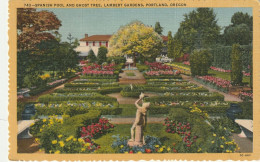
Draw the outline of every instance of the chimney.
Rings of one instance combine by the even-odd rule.
[[[88,38],[88,34],[85,34],[85,38]]]

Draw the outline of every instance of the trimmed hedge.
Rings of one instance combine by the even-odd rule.
[[[85,101],[89,100],[104,101],[109,101],[113,102],[117,101],[117,99],[112,97],[107,96],[103,96],[97,93],[93,93],[93,96],[56,96],[49,94],[41,96],[38,98],[38,102],[47,103],[53,101],[67,101],[80,100]]]
[[[166,84],[159,82],[151,84],[147,84],[144,86],[149,87],[182,87],[193,86],[197,84],[194,84],[186,82],[179,84],[172,84],[168,83]]]
[[[90,82],[95,83],[108,83],[117,82],[117,80],[115,79],[77,79],[72,82],[74,83],[86,83]]]
[[[145,98],[146,103],[147,102],[150,102],[155,103],[153,102],[170,101],[188,101],[186,100],[191,101],[216,101],[216,100],[220,101],[224,101],[224,96],[220,94],[216,93],[209,93],[213,95],[209,96],[199,95],[183,95],[167,96],[166,95],[160,96],[155,96],[147,98]]]
[[[175,76],[177,75],[165,75],[153,76],[149,76],[145,74],[144,75],[145,79],[181,79],[183,78],[179,75]]]
[[[79,78],[82,79],[118,79],[118,75],[83,75]]]
[[[140,72],[146,71],[150,69],[148,65],[136,63],[136,66]]]
[[[160,87],[145,87],[144,90],[150,92],[156,92],[160,93],[171,92],[177,92],[175,93],[180,92],[209,92],[209,90],[203,87],[199,88],[199,87],[196,89],[164,89]]]
[[[37,111],[36,116],[43,115],[64,115],[64,114],[68,115],[73,116],[81,114],[83,114],[87,113],[92,110],[98,110],[100,111],[102,115],[118,115],[122,113],[122,108],[116,107],[112,108],[96,107],[89,108],[73,107],[69,107],[55,108],[37,107],[36,109]]]
[[[88,83],[67,83],[63,86],[66,87],[116,87],[120,85],[117,83],[106,83],[108,84],[104,83],[93,83],[95,82],[91,83],[90,82]]]
[[[75,88],[67,88],[57,89],[53,92],[58,93],[91,93],[96,92],[102,94],[116,93],[121,91],[123,89],[120,87],[104,87],[100,89],[91,89],[87,90]]]
[[[187,80],[177,79],[146,79],[147,84],[148,83],[152,83],[161,82],[165,83],[170,82],[168,83],[177,82],[189,82]]]
[[[132,92],[122,91],[120,92],[121,96],[126,97],[137,97],[138,98],[141,93],[141,92],[136,91],[138,92]]]

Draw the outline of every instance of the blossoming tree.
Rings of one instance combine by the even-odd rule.
[[[118,30],[118,32],[113,35],[110,40],[110,45],[108,55],[109,57],[116,56],[131,55],[133,58],[133,62],[134,67],[136,63],[136,58],[139,54],[140,55],[146,58],[151,57],[155,57],[159,54],[160,54],[162,47],[162,40],[161,36],[157,33],[155,32],[153,28],[145,25],[141,22],[139,21],[135,21],[122,27]]]

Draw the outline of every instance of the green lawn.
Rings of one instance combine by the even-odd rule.
[[[130,72],[125,74],[128,76],[134,76],[136,75],[132,72]]]
[[[229,80],[230,82],[231,78],[230,73],[221,72],[212,70],[209,70],[209,75],[210,75],[221,78],[227,80]],[[250,77],[243,76],[243,82],[245,83],[249,83],[250,81]],[[175,62],[172,64],[174,64],[185,67],[189,68],[191,67],[182,63]]]
[[[120,135],[120,137],[126,137],[127,139],[130,138],[130,129],[132,125],[130,124],[122,124],[120,125],[115,125],[115,126],[114,130],[99,138],[95,140],[95,143],[99,144],[101,147],[98,151],[97,149],[97,153],[115,153],[115,151],[111,146],[114,140],[116,140],[111,136],[116,135]],[[162,144],[166,146],[172,146],[173,143],[177,143],[181,141],[182,140],[180,136],[176,134],[173,134],[165,132],[165,127],[161,124],[148,124],[146,128],[145,136],[148,135],[158,137]]]

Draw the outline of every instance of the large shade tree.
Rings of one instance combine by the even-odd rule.
[[[131,55],[133,58],[133,64],[135,67],[136,61],[136,57],[141,56],[145,58],[156,57],[161,52],[162,48],[162,41],[163,43],[161,36],[157,33],[155,32],[153,28],[145,25],[141,22],[139,21],[135,21],[122,27],[111,37],[110,41],[110,45],[109,49],[108,56],[118,56]]]
[[[184,21],[181,22],[178,30],[173,39],[177,39],[183,47],[184,51],[189,53],[193,51],[194,49],[199,48],[206,48],[212,45],[213,44],[215,44],[219,37],[220,33],[220,29],[221,29],[217,23],[216,16],[213,10],[214,9],[206,8],[196,8],[198,9],[194,10],[188,14],[184,14]]]
[[[25,50],[30,50],[35,48],[36,44],[40,43],[42,41],[48,40],[55,39],[55,34],[61,25],[61,21],[58,19],[54,13],[47,11],[36,11],[36,9],[32,8],[18,8],[17,11],[17,27],[18,33],[17,31],[18,36],[17,40],[18,44],[18,51]]]

